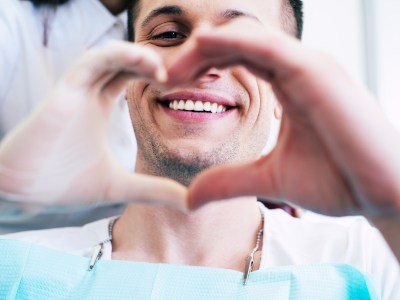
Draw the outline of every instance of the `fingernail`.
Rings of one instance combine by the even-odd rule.
[[[158,68],[158,70],[156,72],[156,78],[159,82],[163,83],[167,81],[168,79],[168,75],[165,69],[163,68]]]

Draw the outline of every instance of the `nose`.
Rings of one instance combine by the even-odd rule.
[[[222,77],[222,73],[223,71],[216,68],[211,68],[202,76],[196,81],[201,84],[211,83],[216,81]]]

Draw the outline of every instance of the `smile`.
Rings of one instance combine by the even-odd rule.
[[[174,100],[169,102],[169,108],[175,110],[187,111],[200,112],[206,112],[215,114],[216,113],[221,113],[225,112],[228,108],[227,106],[220,104],[217,103],[190,100]]]
[[[222,120],[232,120],[240,108],[235,101],[217,94],[204,91],[195,91],[182,91],[160,96],[156,101],[161,106],[168,116],[180,122],[191,123],[207,123],[211,121]]]

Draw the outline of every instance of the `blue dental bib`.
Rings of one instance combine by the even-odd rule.
[[[297,300],[330,299],[334,300],[349,299],[379,299],[368,279],[359,271],[348,265],[322,264],[281,267],[252,272],[247,285],[243,286],[243,273],[232,270],[186,266],[106,260],[99,260],[92,271],[88,271],[89,258],[68,254],[26,242],[7,240],[0,240],[0,299],[97,299],[194,299],[272,299],[277,300],[284,299]]]

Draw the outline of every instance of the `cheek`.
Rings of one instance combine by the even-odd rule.
[[[146,83],[142,81],[135,81],[130,84],[130,94],[132,101],[134,101],[138,102],[142,98],[144,91],[146,87]],[[135,99],[137,100],[134,100]]]
[[[259,92],[260,96],[258,120],[258,124],[257,124],[260,128],[261,134],[268,138],[273,120],[275,103],[275,98],[272,89],[271,85],[261,79],[257,79]]]
[[[262,80],[255,76],[244,67],[235,67],[232,72],[232,73],[236,79],[242,87],[247,93],[249,100],[246,104],[243,110],[243,116],[247,123],[251,124],[252,127],[256,127],[260,123],[268,124],[269,117],[273,110],[273,93],[270,84]]]
[[[244,107],[242,117],[242,140],[243,154],[245,159],[253,159],[259,157],[268,141],[270,137],[271,125],[273,116],[274,100],[272,89],[270,84],[258,78],[251,73],[244,67],[236,67],[232,69],[232,73],[236,80],[247,93],[249,101]]]
[[[260,95],[260,114],[261,118],[265,120],[269,123],[270,122],[274,112],[274,108],[276,105],[275,101],[276,102],[272,88],[272,86],[268,83],[261,79],[257,79],[257,83]]]
[[[252,145],[255,153],[253,154],[259,155],[263,150],[268,143],[271,138],[271,131],[273,119],[274,111],[274,99],[272,90],[270,85],[263,80],[259,79],[256,79],[256,84],[253,88],[253,92],[251,102],[251,108],[249,113],[252,119],[252,125],[251,132],[248,136],[252,139],[248,143]]]
[[[132,121],[139,122],[143,115],[145,115],[141,112],[144,110],[144,102],[142,98],[144,90],[146,86],[146,83],[137,81],[130,84],[129,85],[126,92],[129,111]]]

